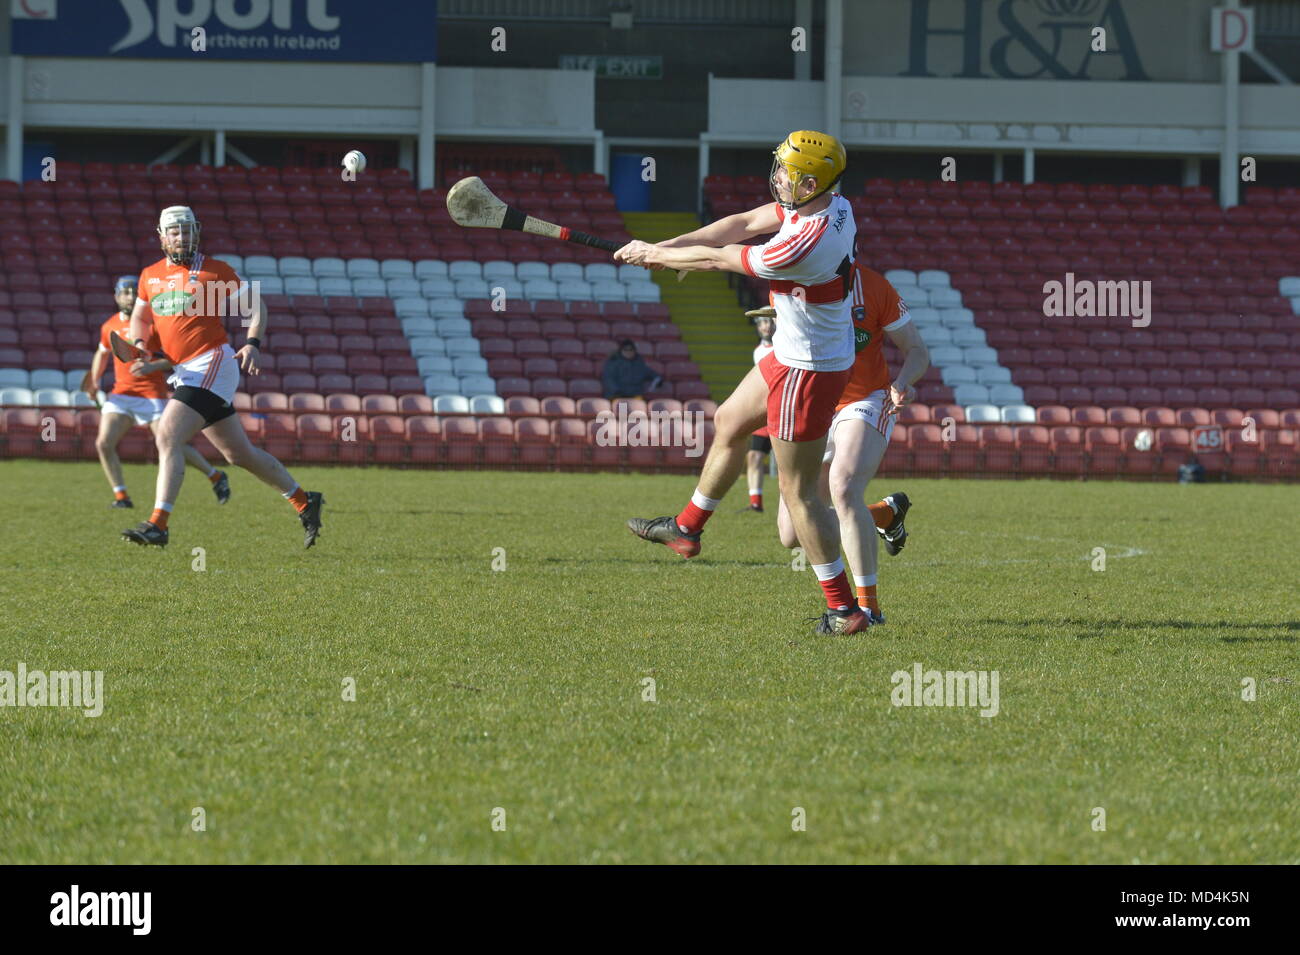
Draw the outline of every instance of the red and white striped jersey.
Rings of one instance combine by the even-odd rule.
[[[851,270],[856,228],[850,204],[840,194],[832,194],[832,202],[821,212],[807,216],[775,206],[783,221],[780,230],[764,244],[746,248],[741,261],[749,275],[770,280],[772,304],[777,313],[773,343],[777,360],[788,367],[817,371],[841,371],[853,365],[854,343],[848,293],[852,282]]]

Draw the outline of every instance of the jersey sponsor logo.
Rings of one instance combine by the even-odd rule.
[[[838,211],[835,222],[833,224],[834,229],[838,232],[842,232],[842,230],[847,218],[847,210],[841,207]]]
[[[867,329],[855,325],[854,335],[855,333],[855,352],[861,351],[869,345],[872,339],[872,333]],[[855,313],[860,309],[854,309]]]
[[[150,302],[151,306],[156,314],[168,317],[178,315],[185,311],[193,296],[183,290],[173,290],[156,295]]]

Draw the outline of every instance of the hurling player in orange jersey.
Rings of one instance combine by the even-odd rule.
[[[318,492],[305,492],[276,458],[250,443],[232,403],[238,386],[240,366],[250,374],[258,374],[260,339],[267,320],[259,299],[226,262],[206,258],[199,249],[200,227],[190,207],[174,206],[162,210],[157,229],[165,257],[141,271],[128,341],[143,348],[155,331],[162,349],[175,366],[168,380],[175,388],[155,429],[160,460],[155,505],[150,519],[122,533],[124,538],[140,544],[166,545],[168,538],[168,519],[184,478],[183,447],[201,430],[227,459],[280,491],[295,507],[305,532],[304,546],[312,547],[320,531],[323,496]],[[237,354],[229,344],[222,319],[233,311],[250,319],[249,336]]]
[[[849,380],[837,404],[824,457],[821,488],[823,499],[835,508],[845,555],[853,571],[858,603],[874,625],[885,622],[877,600],[877,536],[883,537],[888,554],[898,554],[907,538],[904,521],[911,502],[901,491],[867,506],[864,494],[886,451],[899,408],[915,398],[914,384],[929,367],[929,352],[897,291],[882,275],[856,262],[852,292],[852,313],[856,353]],[[783,546],[795,547],[799,542],[792,520],[783,505],[778,513],[778,528]],[[885,336],[903,352],[903,363],[892,383],[882,349]]]
[[[134,506],[128,494],[117,449],[121,440],[133,425],[144,425],[153,430],[169,396],[166,374],[173,366],[165,357],[141,364],[144,374],[136,375],[131,372],[129,363],[117,359],[109,345],[109,332],[116,331],[124,340],[130,336],[129,322],[136,298],[136,277],[128,274],[117,279],[114,296],[119,308],[101,326],[91,368],[83,383],[83,390],[93,398],[98,388],[100,380],[111,359],[115,374],[114,386],[102,409],[96,447],[103,468],[115,495],[112,508],[130,508]],[[182,450],[187,463],[203,472],[211,482],[219,503],[225,504],[231,496],[226,472],[214,469],[192,445],[186,444]],[[162,352],[155,336],[150,343],[152,352]]]

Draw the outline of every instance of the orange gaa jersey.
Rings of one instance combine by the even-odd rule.
[[[98,344],[112,356],[115,378],[112,394],[153,398],[168,398],[170,393],[166,382],[167,372],[161,371],[138,377],[130,372],[130,363],[119,360],[112,352],[109,341],[110,332],[115,331],[125,340],[130,340],[130,316],[116,311],[101,325]],[[148,349],[155,353],[162,351],[156,333],[147,344]]]
[[[223,318],[234,313],[235,303],[228,298],[239,288],[240,279],[233,269],[222,260],[207,258],[197,251],[190,266],[173,264],[165,257],[142,270],[137,285],[138,296],[150,307],[162,350],[178,365],[228,343]]]
[[[890,378],[883,351],[884,330],[893,330],[910,320],[907,307],[890,282],[879,273],[861,264],[855,264],[851,309],[854,331],[855,359],[849,380],[837,405],[837,411],[852,403],[863,399],[875,391],[889,388]]]

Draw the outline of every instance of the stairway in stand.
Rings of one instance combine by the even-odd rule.
[[[662,271],[651,274],[661,289],[661,301],[670,308],[672,320],[679,328],[692,360],[700,366],[702,378],[715,401],[722,402],[752,366],[752,351],[758,339],[738,304],[736,291],[729,286],[726,272],[693,272],[680,282],[674,272]],[[693,213],[657,213],[623,213],[628,232],[643,241],[656,242],[694,230],[701,224]]]

